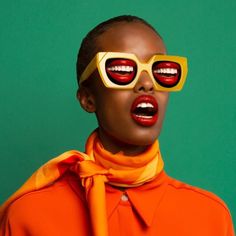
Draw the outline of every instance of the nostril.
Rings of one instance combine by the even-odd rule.
[[[140,76],[134,88],[136,91],[137,92],[149,92],[149,93],[154,91],[154,85],[152,79],[148,76],[150,75],[144,74],[141,76]]]
[[[147,86],[149,87],[145,86],[140,86],[140,88],[139,86],[137,90],[140,92],[144,92],[142,91],[147,92],[153,92],[154,91],[154,87],[152,86]]]
[[[142,86],[138,88],[138,91],[143,91],[144,89],[144,87]]]

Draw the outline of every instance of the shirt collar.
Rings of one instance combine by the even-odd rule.
[[[155,179],[150,182],[138,187],[132,188],[125,190],[131,204],[135,209],[137,213],[145,224],[147,226],[151,226],[154,216],[157,210],[163,196],[165,192],[168,181],[168,177],[163,170]],[[119,203],[123,192],[108,185],[106,189],[107,207],[108,219],[112,214],[114,210],[115,210]]]

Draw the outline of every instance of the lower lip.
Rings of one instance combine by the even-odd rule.
[[[157,122],[158,118],[158,114],[156,114],[148,118],[140,116],[136,116],[138,115],[132,113],[131,115],[134,121],[138,124],[142,126],[148,127],[152,126]]]
[[[131,116],[134,121],[139,125],[146,127],[154,126],[158,119],[158,104],[156,100],[153,96],[147,95],[140,95],[142,96],[137,97],[134,101],[131,108]],[[153,105],[155,108],[157,112],[152,116],[147,117],[138,115],[132,112],[134,111],[136,106],[142,102],[149,103]]]

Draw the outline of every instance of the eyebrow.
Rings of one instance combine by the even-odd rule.
[[[154,53],[153,56],[156,55],[165,55],[165,53]]]

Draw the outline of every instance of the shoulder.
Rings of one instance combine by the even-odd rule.
[[[190,232],[193,227],[199,234],[197,235],[206,235],[202,232],[208,230],[209,235],[234,235],[233,231],[233,227],[232,218],[229,210],[224,201],[219,197],[213,193],[203,189],[182,182],[173,178],[169,177],[166,191],[165,196],[163,200],[165,204],[163,205],[169,206],[162,210],[168,217],[174,219],[175,224],[177,221],[180,226],[183,222],[187,223],[186,227]]]
[[[85,199],[80,185],[78,183],[80,182],[73,176],[65,176],[54,183],[47,187],[36,191],[30,192],[22,196],[13,202],[10,206],[8,210],[8,217],[11,218],[25,220],[29,220],[36,217],[44,217],[45,213],[50,214],[54,217],[58,214],[75,209],[81,209],[84,204]]]
[[[205,213],[209,212],[210,214],[219,213],[223,213],[227,215],[230,215],[229,209],[225,203],[220,197],[215,194],[211,192],[198,187],[194,186],[188,184],[175,179],[171,177],[169,177],[168,186],[168,190],[170,194],[174,194],[176,203],[177,202],[185,202],[185,203],[190,209],[194,208],[198,208],[202,210],[203,210],[203,208]]]
[[[27,193],[16,200],[10,205],[4,217],[3,226],[3,231],[2,235],[8,235],[6,232],[10,232],[9,235],[46,235],[44,236],[55,235],[66,235],[68,231],[72,232],[76,235],[87,235],[85,232],[89,231],[88,221],[88,210],[86,206],[84,194],[83,190],[79,182],[77,177],[71,176],[64,176],[49,186],[39,190]]]

